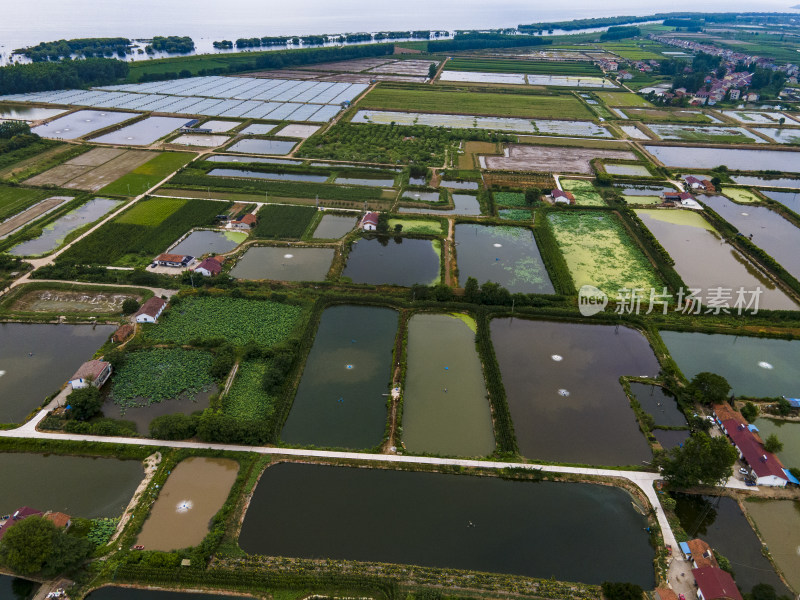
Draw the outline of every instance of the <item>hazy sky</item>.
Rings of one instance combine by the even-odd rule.
[[[102,36],[148,37],[154,35],[187,35],[211,38],[322,33],[388,29],[470,28],[509,27],[528,22],[626,14],[678,11],[789,11],[799,0],[670,0],[666,1],[618,0],[562,0],[558,2],[539,0],[369,0],[189,0],[132,0],[125,2],[106,0],[32,0],[14,3],[13,10],[4,10],[0,22],[0,43],[7,50],[21,40],[29,42],[75,37]]]

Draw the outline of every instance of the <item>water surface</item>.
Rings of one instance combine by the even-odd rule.
[[[498,478],[284,463],[268,467],[261,478],[245,516],[239,542],[243,551],[252,554],[375,561],[515,574],[597,584],[605,580],[633,582],[651,590],[654,584],[653,551],[649,544],[643,516],[633,508],[629,494],[618,488],[585,484],[545,482],[538,483],[503,480]],[[413,497],[424,501],[401,501]]]
[[[112,325],[91,325],[0,323],[0,423],[19,423],[34,409],[40,406],[46,398],[60,389],[85,361],[90,360],[96,351],[117,328]]]
[[[667,450],[676,447],[682,446],[691,434],[688,430],[667,430],[655,429],[653,431],[653,435],[662,447]]]
[[[290,153],[297,143],[293,141],[267,140],[254,138],[240,139],[240,141],[227,148],[228,151],[233,152],[272,155],[285,155]]]
[[[30,600],[33,596],[39,585],[31,581],[7,575],[0,574],[0,598],[11,600]]]
[[[99,458],[21,453],[3,453],[0,463],[0,514],[11,514],[22,506],[28,506],[44,512],[50,510],[84,518],[115,517],[122,515],[144,474],[141,462],[134,460],[120,460],[109,458]]]
[[[778,577],[769,561],[761,553],[761,544],[735,499],[728,497],[705,496],[682,494],[673,494],[677,502],[676,512],[681,525],[692,538],[699,537],[731,561],[735,576],[735,580],[742,592],[749,593],[755,584],[765,583],[774,586],[778,595],[792,595]]]
[[[777,500],[766,502],[746,502],[745,509],[756,525],[773,558],[791,586],[796,590],[800,588],[800,530],[800,512],[797,501],[785,500]]]
[[[288,418],[281,435],[284,441],[293,444],[354,448],[372,448],[381,442],[387,419],[386,405],[392,377],[392,354],[398,322],[398,313],[392,309],[360,306],[333,306],[324,311]]]
[[[141,115],[137,113],[116,112],[96,110],[80,110],[61,117],[42,125],[32,128],[31,132],[46,138],[63,139],[76,139],[87,135],[93,132],[122,122]]]
[[[243,232],[199,230],[192,232],[179,243],[169,250],[170,253],[199,257],[209,254],[225,254],[233,250],[240,244],[248,238],[247,234]]]
[[[631,392],[641,406],[644,411],[653,416],[656,426],[677,427],[687,426],[687,422],[683,412],[679,408],[675,397],[661,386],[634,382],[630,382]]]
[[[399,207],[399,213],[424,214],[449,215],[476,216],[481,214],[480,203],[475,195],[453,193],[452,197],[454,208],[445,210],[432,206],[427,206],[419,208]],[[439,198],[438,193],[413,193],[414,199],[438,202]]]
[[[800,179],[776,177],[778,178],[750,176],[735,175],[730,177],[735,183],[760,187],[776,187],[800,189]]]
[[[639,428],[627,397],[619,382],[620,375],[656,376],[659,365],[646,339],[637,331],[624,327],[510,319],[496,319],[491,321],[491,335],[502,376],[520,451],[527,458],[559,462],[607,465],[639,464],[651,458],[651,452]]]
[[[434,241],[422,239],[398,238],[364,238],[353,244],[342,275],[351,279],[353,283],[376,284],[391,284],[407,287],[417,283],[427,285],[437,283],[440,277],[440,257]]]
[[[783,449],[777,454],[786,468],[800,468],[800,423],[760,417],[753,424],[758,428],[761,439],[765,439],[772,434],[776,435],[783,445]]]
[[[234,169],[217,168],[210,171],[208,175],[212,176],[227,177],[237,177],[275,180],[309,182],[324,182],[328,179],[328,175],[301,174],[299,173],[275,173]]]
[[[786,191],[787,192],[764,190],[761,193],[767,197],[785,206],[796,213],[800,214],[800,192]]]
[[[687,379],[692,379],[698,372],[710,372],[718,374],[726,378],[737,396],[760,397],[798,397],[797,366],[800,362],[800,341],[690,332],[662,331],[660,334],[672,357]]]
[[[334,248],[284,247],[249,247],[229,275],[237,279],[260,280],[268,279],[283,281],[324,281],[330,269],[334,254]]]
[[[86,597],[86,600],[252,600],[252,596],[233,596],[225,594],[210,592],[205,593],[193,592],[185,592],[163,591],[113,586],[106,586],[92,592]]]
[[[49,108],[30,106],[0,106],[0,120],[6,119],[13,120],[22,120],[31,122],[48,119],[64,113],[66,109],[56,108]]]
[[[223,505],[238,474],[239,466],[236,461],[228,459],[190,457],[180,462],[169,475],[136,539],[136,543],[144,546],[146,550],[170,551],[198,545],[208,533],[211,520]]]
[[[312,237],[316,239],[339,239],[351,231],[357,223],[357,219],[351,216],[347,216],[330,214],[325,214],[320,221],[315,230]]]
[[[93,139],[93,142],[114,144],[144,146],[150,145],[188,122],[186,118],[168,117],[149,117],[145,119]]]
[[[464,286],[468,277],[474,277],[481,283],[491,281],[499,284],[510,292],[553,294],[554,289],[545,268],[532,231],[526,228],[503,226],[486,226],[471,224],[458,224],[455,228],[455,238],[460,286]]]
[[[410,319],[408,327],[407,362],[403,403],[403,444],[410,452],[463,456],[484,456],[492,453],[495,447],[491,413],[485,387],[482,365],[475,346],[475,321],[465,315],[417,314]]]
[[[660,146],[645,146],[646,150],[667,166],[682,168],[711,169],[723,164],[733,170],[750,171],[775,170],[794,173],[800,173],[800,152],[794,151],[764,150],[757,150],[734,148],[704,147]]]

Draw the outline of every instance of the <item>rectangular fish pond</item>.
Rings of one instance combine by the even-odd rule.
[[[800,589],[800,553],[798,553],[798,539],[800,539],[800,512],[797,507],[797,501],[785,500],[776,500],[767,502],[745,501],[745,509],[754,522],[775,562],[786,578],[788,582],[795,590]]]
[[[147,146],[170,133],[186,123],[186,118],[166,117],[149,117],[145,119],[93,139],[92,142],[127,145]]]
[[[229,274],[236,279],[256,280],[305,281],[324,281],[328,274],[336,251],[332,248],[290,247],[264,247],[249,247]]]
[[[416,314],[410,320],[408,326],[407,365],[403,405],[403,446],[409,452],[462,456],[486,456],[494,451],[495,445],[491,413],[486,393],[482,365],[475,346],[476,323],[472,318],[463,314]]]
[[[790,191],[783,191],[763,190],[761,193],[768,198],[782,204],[796,213],[800,213],[800,192]]]
[[[646,145],[645,149],[665,165],[670,167],[702,169],[711,169],[724,164],[731,170],[752,171],[774,170],[795,173],[800,173],[800,151],[791,151],[710,147],[656,146]]]
[[[26,453],[8,453],[0,455],[0,480],[4,483],[0,488],[0,514],[10,514],[25,505],[44,512],[50,510],[84,518],[118,517],[123,513],[144,475],[143,467],[140,461],[57,455],[46,455]]]
[[[624,327],[502,318],[491,321],[491,336],[502,377],[520,451],[526,458],[559,462],[601,465],[638,465],[651,459],[651,453],[619,380],[621,375],[656,376],[659,370],[659,364],[646,338],[636,330]]]
[[[171,253],[197,257],[201,257],[207,254],[225,254],[233,250],[248,238],[247,234],[243,232],[228,231],[197,230],[192,232],[177,244],[167,251]]]
[[[475,277],[480,284],[489,281],[497,283],[511,292],[550,294],[555,292],[544,265],[532,231],[527,228],[504,226],[487,226],[471,224],[458,224],[455,228],[455,240],[460,284],[462,288],[468,277]]]
[[[46,254],[56,249],[63,244],[65,239],[68,234],[96,221],[122,203],[120,201],[103,198],[95,198],[47,225],[43,229],[42,233],[39,237],[20,243],[9,250],[10,254],[17,256],[38,256]]]
[[[269,140],[254,138],[247,138],[239,141],[226,149],[230,152],[270,155],[285,155],[290,153],[297,143],[296,141],[273,140]]]
[[[387,414],[386,404],[392,377],[392,355],[398,323],[398,313],[393,309],[344,305],[330,307],[324,311],[288,418],[281,435],[283,441],[293,444],[353,448],[373,448],[381,442],[386,424]]]
[[[481,214],[480,204],[476,196],[468,194],[453,193],[452,197],[454,208],[452,209],[439,208],[434,206],[408,207],[399,207],[399,213],[418,214],[452,215],[471,216],[476,216]],[[406,192],[407,195],[419,200],[435,202],[439,202],[439,197],[438,193],[430,193]]]
[[[145,550],[171,551],[198,545],[208,533],[211,520],[223,505],[238,474],[239,466],[236,461],[228,459],[190,457],[180,462],[169,475],[136,539],[136,544],[144,546]]]
[[[62,139],[75,139],[83,137],[91,133],[134,118],[141,115],[137,113],[117,112],[99,110],[82,110],[71,113],[45,124],[32,128],[31,132],[45,138]]]
[[[342,275],[355,283],[376,285],[387,284],[409,287],[414,284],[434,285],[440,281],[441,240],[414,239],[397,237],[391,238],[380,238],[365,238],[354,242],[347,259],[347,263]]]
[[[0,423],[20,423],[49,396],[59,390],[84,362],[90,359],[116,329],[113,325],[91,325],[8,323],[0,323]]]
[[[643,165],[606,163],[603,166],[606,172],[613,175],[650,177],[651,175],[650,171]]]
[[[105,586],[94,591],[86,596],[86,600],[253,600],[253,596],[234,596],[226,593],[204,592],[181,592],[112,586]]]
[[[357,223],[357,219],[353,216],[349,216],[330,214],[325,214],[320,221],[315,230],[312,237],[316,239],[339,239],[354,229]]]
[[[211,170],[208,174],[209,176],[250,178],[272,180],[310,182],[319,183],[324,182],[328,179],[328,175],[305,174],[297,173],[276,173],[235,169],[218,168]]]
[[[633,582],[649,590],[654,586],[653,557],[644,517],[634,508],[629,493],[614,487],[575,483],[509,481],[500,478],[284,463],[268,467],[260,479],[244,519],[238,545],[249,554],[384,562],[503,573],[597,584],[605,580]],[[424,502],[406,502],[402,498],[424,498]]]
[[[796,310],[798,305],[737,250],[725,241],[713,227],[698,212],[654,209],[643,209],[634,211],[675,261],[674,267],[688,287],[701,290],[700,297],[707,299],[710,290],[721,287],[725,289],[737,290],[741,288],[748,292],[762,291],[759,300],[759,307],[764,309],[785,310]]]
[[[683,427],[687,425],[686,417],[678,406],[676,398],[661,386],[635,382],[630,382],[630,391],[639,403],[642,409],[653,417],[656,426],[675,427]]]
[[[760,397],[798,397],[797,366],[800,362],[800,341],[692,332],[681,332],[661,330],[660,334],[670,354],[687,379],[691,379],[699,372],[712,372],[725,377],[731,385],[733,393],[739,396]]]

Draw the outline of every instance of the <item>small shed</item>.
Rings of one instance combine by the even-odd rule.
[[[153,296],[144,303],[134,315],[135,321],[139,323],[155,323],[166,306],[166,301],[159,297]]]
[[[107,381],[110,376],[112,371],[112,367],[110,363],[102,360],[90,360],[82,365],[69,381],[69,383],[73,390],[89,387],[89,385],[99,388]]]
[[[124,324],[118,328],[112,336],[112,341],[116,343],[121,343],[128,339],[133,332],[135,328],[130,324]]]

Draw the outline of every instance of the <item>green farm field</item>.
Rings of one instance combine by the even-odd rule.
[[[57,191],[11,186],[0,184],[0,222],[26,209],[39,201],[52,196],[57,195]]]
[[[570,192],[574,195],[577,205],[588,206],[606,206],[605,202],[590,181],[577,179],[570,179],[562,178],[560,181],[562,188],[566,191]]]
[[[97,193],[109,195],[135,196],[145,191],[172,173],[186,165],[196,155],[189,153],[167,152],[159,155],[103,188]]]
[[[402,225],[402,233],[410,233],[428,235],[441,235],[444,231],[443,225],[440,221],[434,220],[429,220],[405,218],[389,219],[388,223],[390,231],[393,231],[396,225]]]
[[[662,50],[669,50],[673,49],[657,43],[644,40],[625,40],[623,41],[604,42],[597,45],[607,51],[629,60],[661,60],[666,57],[659,52]]]
[[[403,88],[380,86],[370,92],[358,103],[358,107],[382,110],[481,115],[538,118],[593,119],[595,117],[587,107],[572,95],[545,95],[452,91],[433,88]]]
[[[263,388],[262,381],[268,366],[267,362],[252,360],[245,360],[240,363],[234,382],[228,394],[223,398],[223,413],[235,418],[258,420],[269,419],[274,413],[274,405],[275,399],[269,396]]]
[[[630,237],[617,217],[607,212],[587,211],[551,212],[547,218],[559,248],[564,256],[576,288],[586,285],[596,286],[608,295],[610,299],[617,298],[619,290],[638,288],[646,290],[648,294],[650,289],[660,290],[663,286],[650,263]]]
[[[594,92],[594,94],[608,106],[623,107],[650,107],[653,105],[640,95],[627,92]]]
[[[495,204],[499,206],[510,207],[522,207],[526,206],[525,195],[524,193],[516,192],[494,192],[493,197]]]
[[[186,344],[192,341],[223,338],[235,346],[243,346],[252,342],[263,347],[273,346],[286,341],[303,322],[304,306],[280,303],[272,301],[225,297],[189,297],[182,300],[165,313],[158,323],[147,331],[146,339],[155,343],[167,343]]]
[[[154,227],[162,223],[167,218],[185,205],[187,201],[183,199],[175,198],[159,198],[139,202],[115,220],[118,223]]]
[[[254,237],[265,239],[300,239],[308,228],[317,212],[316,206],[297,206],[273,204],[262,207],[258,214],[258,222],[253,232]]]
[[[591,75],[599,76],[603,73],[598,67],[588,62],[562,62],[534,61],[514,59],[498,59],[464,58],[456,57],[446,63],[446,70],[509,73],[543,74],[552,75]]]

